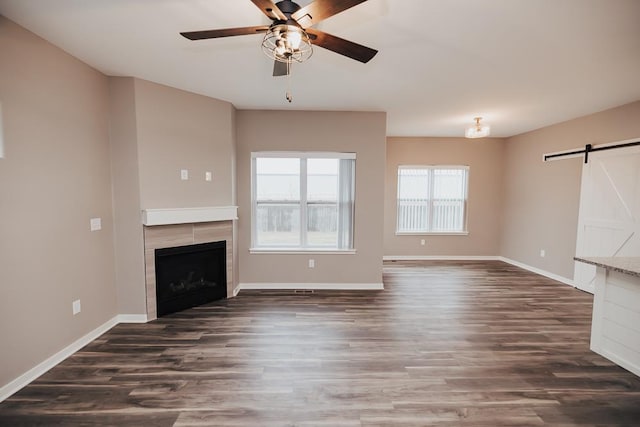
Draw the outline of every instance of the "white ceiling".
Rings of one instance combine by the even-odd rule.
[[[108,75],[133,76],[232,102],[238,109],[269,109],[387,111],[389,136],[463,136],[464,128],[478,114],[491,124],[493,136],[506,137],[640,99],[640,0],[369,0],[320,23],[316,28],[379,50],[378,55],[366,65],[317,47],[309,61],[294,67],[291,79],[271,77],[273,63],[260,51],[261,34],[192,42],[180,36],[178,32],[270,24],[269,20],[248,0],[0,0],[0,13]],[[285,101],[285,92],[289,86],[293,94],[293,104]]]

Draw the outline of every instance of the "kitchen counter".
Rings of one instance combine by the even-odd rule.
[[[595,286],[590,348],[594,351],[635,374],[640,376],[640,257],[574,257],[575,260],[596,266]]]
[[[575,260],[607,269],[622,273],[640,277],[640,257],[574,257]]]

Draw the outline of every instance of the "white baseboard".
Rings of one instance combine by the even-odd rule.
[[[118,323],[118,316],[116,316],[106,322],[87,334],[75,341],[71,344],[53,355],[9,383],[0,388],[0,403],[36,379],[80,349],[94,340],[109,330]]]
[[[571,279],[551,273],[547,271],[501,256],[394,256],[383,256],[383,261],[392,261],[433,260],[438,260],[471,261],[475,260],[482,261],[501,261],[529,271],[549,278],[571,286],[576,287],[575,282]]]
[[[497,256],[437,256],[439,255],[431,256],[416,256],[412,255],[408,256],[400,255],[390,255],[386,256],[383,256],[383,261],[409,261],[432,260],[441,260],[464,261],[484,261],[501,260],[501,257]]]
[[[551,273],[547,271],[534,267],[528,265],[505,257],[499,257],[499,260],[515,266],[529,271],[549,278],[571,286],[576,287],[575,282],[571,279]]]
[[[239,291],[244,290],[294,290],[298,289],[305,290],[383,290],[385,286],[381,283],[240,283],[238,287]]]
[[[148,319],[146,314],[119,314],[117,317],[117,323],[147,323]]]
[[[5,400],[61,362],[115,326],[120,323],[147,323],[147,316],[139,314],[121,314],[114,317],[45,360],[9,383],[0,388],[0,402]]]

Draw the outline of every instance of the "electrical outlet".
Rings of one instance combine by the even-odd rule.
[[[546,255],[546,251],[543,249],[541,249],[540,252],[540,257],[543,257],[543,259]]]
[[[212,172],[208,171],[206,172],[205,173],[205,180],[208,181],[212,181]]]
[[[72,302],[72,309],[73,315],[76,315],[81,312],[81,302],[79,299]]]
[[[422,245],[420,246],[425,246],[426,242],[425,239],[421,239],[420,244]]]
[[[315,268],[315,260],[313,259],[309,259],[308,264],[309,268]]]
[[[189,174],[187,169],[182,169],[180,173],[181,179],[182,180],[188,180],[189,178]]]

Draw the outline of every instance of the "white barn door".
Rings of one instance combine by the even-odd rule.
[[[629,147],[590,153],[588,163],[583,165],[576,251],[577,256],[626,257],[633,256],[640,256],[640,147]],[[593,293],[596,267],[580,262],[575,262],[574,281],[578,288]]]

